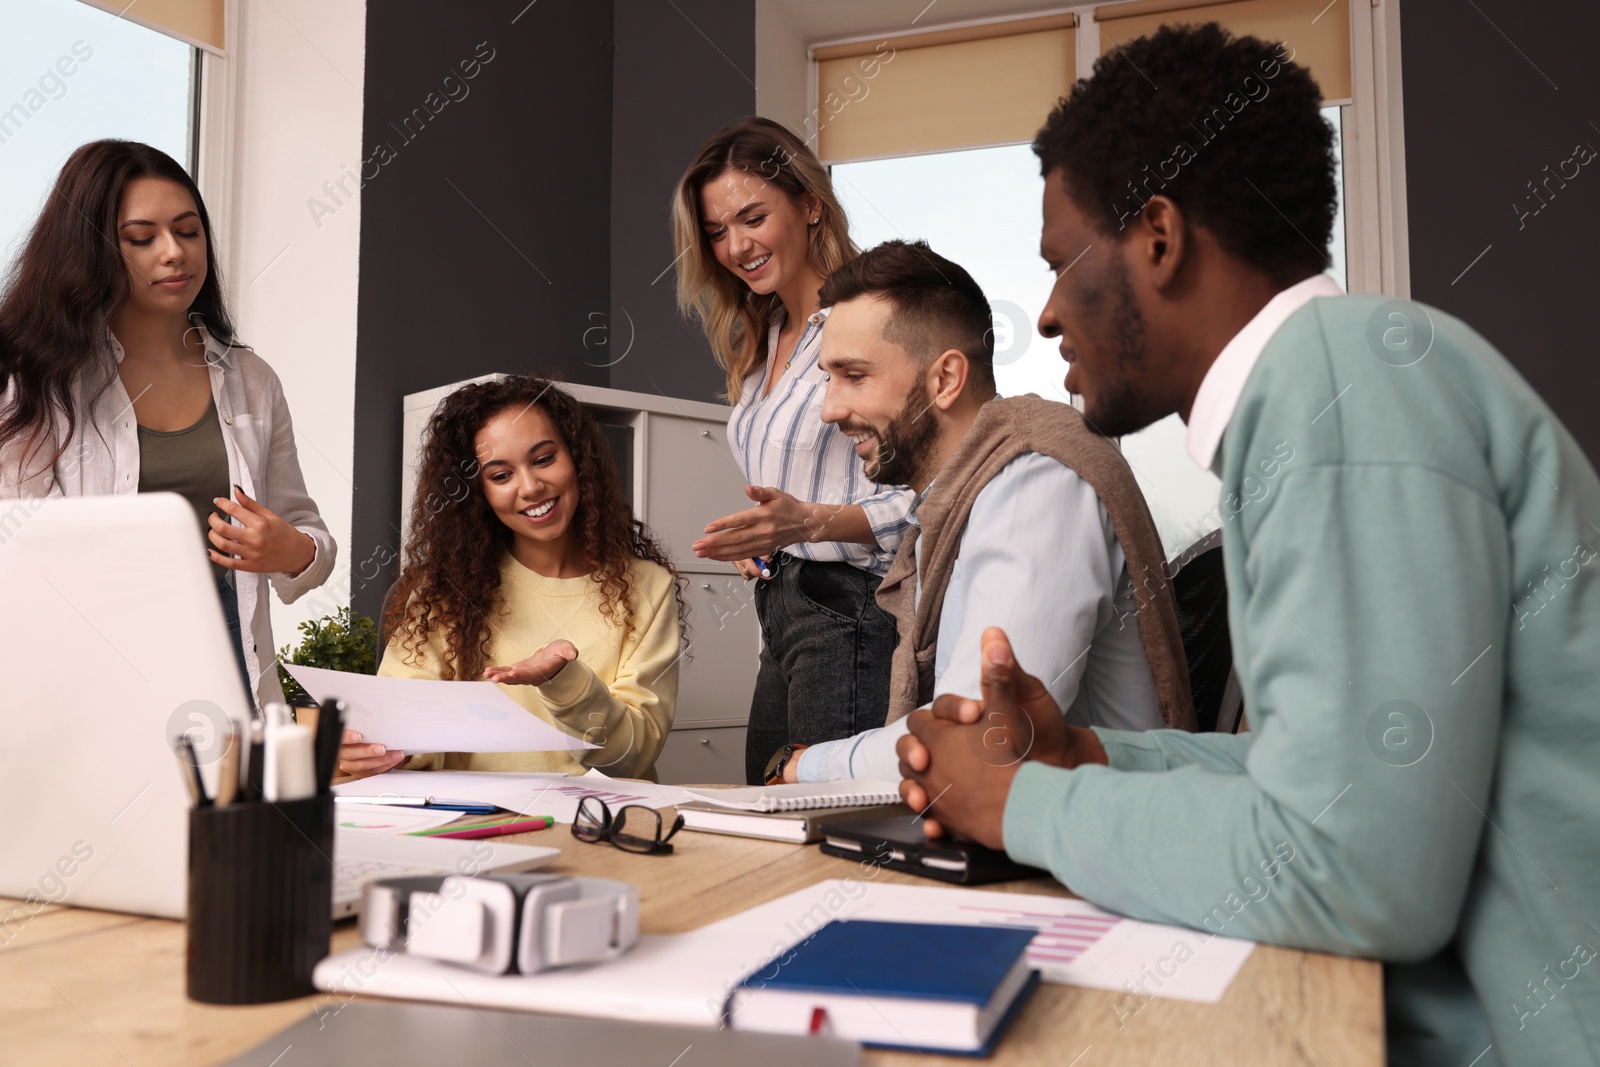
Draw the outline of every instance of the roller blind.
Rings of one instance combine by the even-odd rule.
[[[1350,0],[1235,0],[1191,5],[1178,0],[1149,0],[1097,9],[1096,18],[1100,31],[1102,55],[1135,39],[1152,34],[1162,25],[1198,24],[1215,21],[1235,35],[1285,42],[1292,50],[1292,59],[1309,70],[1318,83],[1325,103],[1349,103],[1352,91]]]
[[[817,61],[817,101],[807,134],[816,133],[818,154],[825,163],[877,158],[1029,141],[1075,79],[1075,29],[1072,15],[1020,20],[985,28],[945,31],[852,45],[818,47],[813,51]]]
[[[224,55],[224,0],[108,0],[81,0],[90,5],[218,55]]]

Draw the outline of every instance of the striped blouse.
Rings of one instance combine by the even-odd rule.
[[[810,317],[789,366],[774,368],[779,376],[769,395],[762,395],[767,364],[774,360],[784,316],[780,313],[769,327],[767,360],[748,376],[728,423],[729,444],[750,484],[775,487],[804,501],[862,506],[877,539],[878,547],[835,542],[805,543],[783,546],[783,550],[802,559],[831,562],[843,561],[881,577],[885,573],[903,537],[914,496],[909,488],[881,486],[869,480],[849,438],[820,417],[827,380],[819,365],[821,331],[829,310],[825,309]]]

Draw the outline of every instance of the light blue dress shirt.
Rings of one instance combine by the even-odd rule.
[[[733,454],[749,484],[775,487],[804,501],[835,505],[854,504],[863,508],[877,543],[873,546],[835,542],[802,542],[779,547],[791,555],[818,562],[845,562],[882,578],[904,535],[913,494],[907,487],[878,485],[869,479],[850,439],[836,427],[820,420],[827,378],[819,366],[821,333],[830,309],[824,309],[810,317],[790,359],[771,368],[777,377],[770,394],[762,395],[769,366],[779,360],[778,340],[784,318],[781,312],[769,326],[767,359],[747,377],[726,428]]]
[[[1040,453],[1024,453],[1007,464],[985,487],[974,501],[942,606],[934,665],[934,695],[980,696],[980,638],[986,627],[1004,628],[1020,661],[1043,681],[1071,724],[1143,731],[1164,725],[1138,630],[1124,555],[1105,507],[1089,484],[1066,466]],[[905,720],[804,750],[795,769],[802,783],[845,778],[900,779],[895,745],[908,728]]]

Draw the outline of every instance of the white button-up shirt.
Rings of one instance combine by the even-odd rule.
[[[1227,425],[1231,418],[1249,376],[1269,340],[1293,313],[1315,298],[1344,295],[1336,279],[1325,273],[1319,273],[1277,293],[1226,345],[1209,368],[1197,392],[1189,414],[1185,445],[1190,458],[1203,469],[1210,469]]]
[[[846,562],[881,577],[886,571],[905,533],[913,493],[906,487],[876,485],[866,477],[862,460],[855,454],[853,443],[836,426],[820,420],[827,379],[820,367],[820,336],[829,308],[810,317],[789,363],[776,365],[778,339],[783,320],[781,313],[769,327],[767,360],[746,379],[727,426],[729,444],[749,484],[775,487],[803,501],[830,504],[855,504],[863,508],[878,543],[876,547],[835,542],[801,543],[781,547],[790,554],[813,561]],[[762,395],[769,365],[776,380],[769,395]]]
[[[251,349],[227,346],[204,333],[206,359],[228,459],[230,481],[314,541],[315,559],[297,575],[234,571],[244,652],[254,698],[260,703],[284,700],[277,672],[267,593],[269,583],[285,605],[325,582],[335,563],[336,545],[306,488],[298,460],[293,427],[278,377]],[[115,361],[89,370],[79,379],[78,423],[70,441],[64,441],[64,420],[58,420],[47,451],[36,447],[24,456],[22,443],[12,442],[0,451],[0,501],[45,497],[132,494],[139,490],[140,454],[133,403],[113,368],[123,360],[123,348],[109,332],[107,354]],[[110,382],[97,397],[88,396],[104,373]],[[0,401],[0,410],[11,405],[10,387]],[[46,462],[65,443],[55,463]],[[0,510],[0,525],[9,512]]]

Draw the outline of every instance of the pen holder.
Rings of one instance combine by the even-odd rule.
[[[190,809],[187,917],[187,994],[191,1000],[214,1004],[247,1004],[277,1001],[314,994],[311,977],[315,964],[328,954],[331,930],[333,831],[333,796],[326,795],[281,803],[251,802]]]

